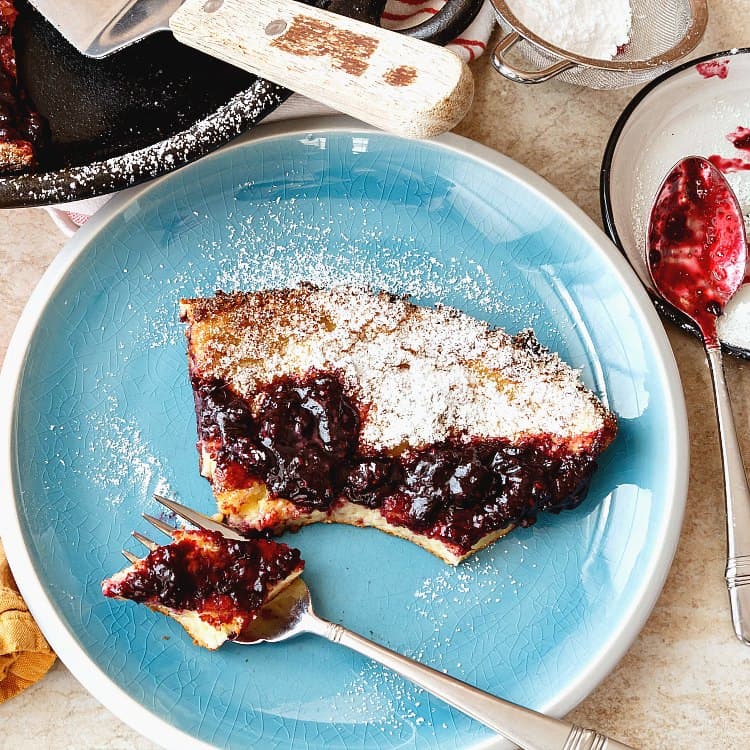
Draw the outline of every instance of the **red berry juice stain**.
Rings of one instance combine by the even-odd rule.
[[[710,60],[696,65],[696,69],[699,74],[706,79],[714,77],[721,79],[726,79],[728,75],[728,69],[730,60],[725,58],[721,60]]]
[[[712,154],[707,159],[718,169],[725,174],[743,171],[750,171],[750,161],[743,158],[729,158],[723,157],[717,154]]]
[[[739,157],[729,158],[716,154],[711,155],[707,158],[715,167],[725,174],[743,171],[750,171],[750,128],[739,126],[734,130],[726,135],[726,139],[733,144],[736,149],[749,152],[749,157]]]
[[[739,126],[725,137],[733,144],[736,149],[750,152],[750,128]],[[749,262],[743,284],[750,284],[750,262]],[[746,170],[750,169],[750,165],[744,162],[742,169]]]
[[[651,212],[648,239],[648,264],[655,285],[669,303],[691,317],[698,325],[707,345],[717,347],[716,320],[744,277],[747,252],[743,222],[738,219],[736,199],[724,180],[718,180],[706,159],[684,160],[672,170],[662,187]]]
[[[740,150],[750,151],[750,128],[739,126],[725,137],[734,145],[734,147]]]

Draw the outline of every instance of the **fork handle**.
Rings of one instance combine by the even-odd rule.
[[[353,650],[380,663],[503,736],[524,750],[633,750],[633,748],[591,730],[558,720],[503,700],[382,646],[340,626],[323,620],[315,615],[310,615],[306,629]]]

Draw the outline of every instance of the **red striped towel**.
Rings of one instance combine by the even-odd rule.
[[[424,21],[439,11],[445,5],[444,0],[389,0],[382,16],[382,26],[391,29],[399,29],[408,27]],[[495,21],[495,15],[487,1],[475,19],[459,37],[446,47],[468,61],[473,60],[485,51],[487,42]]]

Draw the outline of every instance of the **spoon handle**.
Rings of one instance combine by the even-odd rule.
[[[717,347],[705,347],[713,383],[722,459],[725,491],[727,526],[727,563],[725,575],[729,592],[731,613],[735,634],[745,645],[750,645],[750,490],[745,472],[724,372],[721,350]]]
[[[524,750],[632,750],[634,749],[591,730],[558,720],[503,700],[463,682],[397,653],[340,626],[323,620],[316,615],[310,614],[306,629],[353,650],[380,663],[498,733]]]

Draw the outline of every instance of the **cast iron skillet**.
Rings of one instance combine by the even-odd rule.
[[[25,0],[17,0],[19,15],[15,35],[20,80],[34,106],[49,122],[50,140],[48,148],[40,155],[40,168],[32,173],[0,178],[0,208],[42,205],[86,199],[135,185],[185,165],[218,148],[259,122],[291,95],[291,91],[209,57],[176,42],[169,33],[157,34],[104,60],[94,60],[81,55]],[[478,13],[483,0],[448,0],[444,8],[426,22],[403,33],[442,45],[458,35]],[[372,23],[378,23],[387,0],[306,0],[309,4]]]

